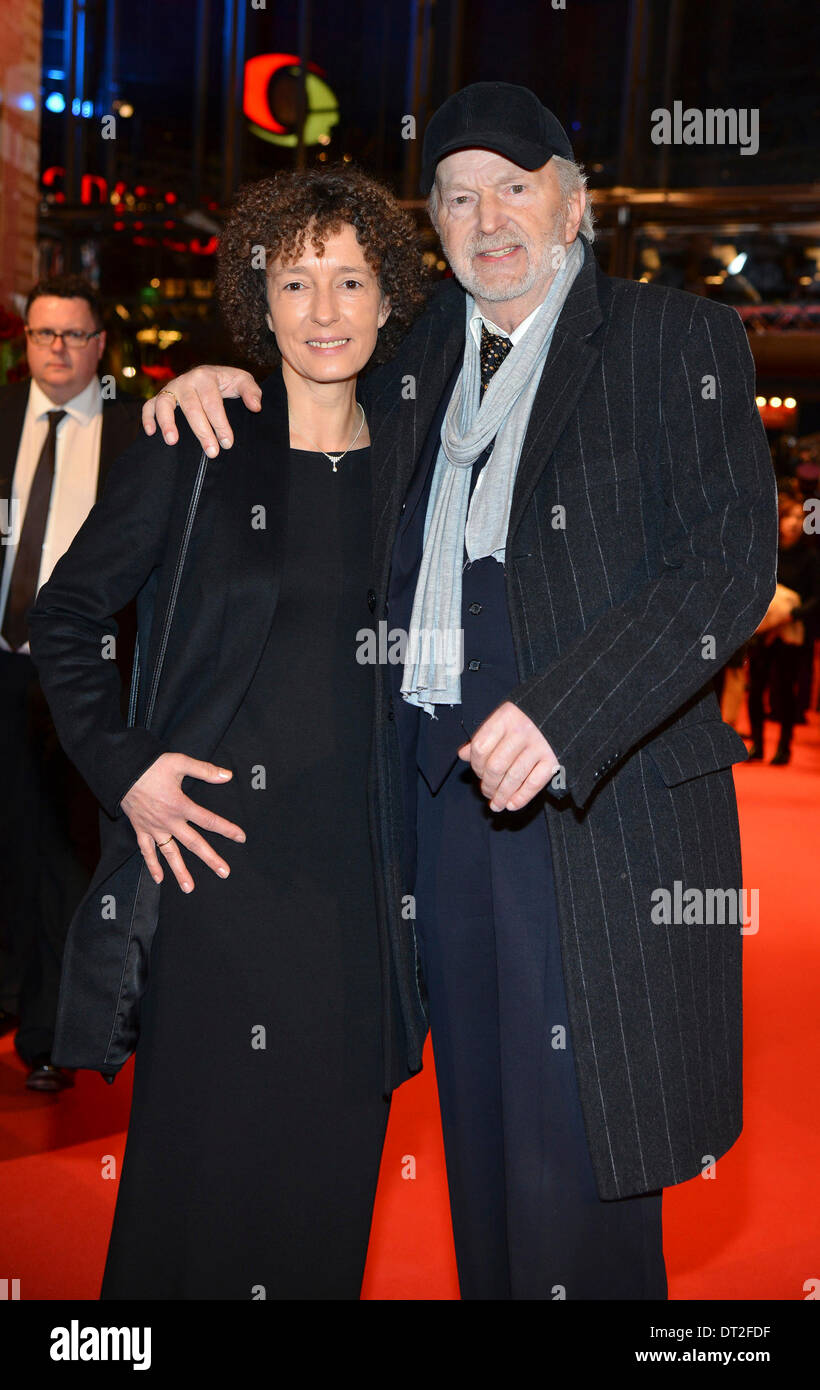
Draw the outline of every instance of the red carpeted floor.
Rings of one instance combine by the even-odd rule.
[[[782,769],[758,763],[736,767],[746,887],[759,889],[759,932],[745,938],[745,1127],[741,1139],[717,1165],[714,1180],[696,1179],[665,1192],[665,1249],[672,1299],[805,1299],[807,1281],[820,1279],[820,1203],[816,1200],[820,1167],[820,1113],[817,1063],[820,920],[815,872],[820,852],[820,725],[813,715],[811,725],[797,729],[792,764]],[[75,1088],[53,1097],[24,1090],[25,1073],[8,1035],[0,1042],[0,1279],[19,1279],[21,1299],[97,1298],[116,1193],[116,1181],[103,1176],[112,1156],[121,1161],[130,1097],[131,1066],[108,1088],[97,1074],[78,1073]],[[393,1105],[378,1194],[363,1294],[367,1300],[452,1300],[458,1296],[432,1060],[428,1049],[424,1073],[399,1091]],[[775,729],[768,725],[767,758],[773,753]]]

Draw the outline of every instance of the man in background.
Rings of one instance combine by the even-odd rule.
[[[107,342],[100,305],[92,287],[80,277],[66,275],[39,281],[27,296],[25,328],[30,379],[0,389],[0,522],[3,528],[0,561],[0,745],[5,790],[0,807],[0,1030],[19,1019],[14,1045],[29,1070],[27,1087],[56,1092],[72,1082],[70,1076],[50,1063],[64,936],[75,908],[82,897],[99,854],[96,802],[61,749],[29,653],[26,615],[37,594],[94,505],[111,462],[131,443],[139,427],[139,403],[104,399],[97,369]],[[120,660],[129,644],[125,633],[116,640]]]

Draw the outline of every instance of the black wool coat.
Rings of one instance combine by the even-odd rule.
[[[581,1102],[600,1197],[619,1198],[687,1180],[732,1146],[742,1126],[741,924],[653,922],[658,890],[740,890],[741,859],[732,764],[747,757],[742,738],[722,721],[711,677],[756,628],[774,591],[777,544],[776,490],[769,451],[755,402],[754,366],[742,322],[734,309],[682,292],[605,276],[586,245],[584,262],[561,312],[533,407],[516,478],[506,548],[506,589],[520,681],[508,696],[535,722],[557,754],[566,784],[548,792],[545,809],[553,855],[565,980]],[[390,626],[387,602],[392,547],[403,503],[435,406],[465,341],[465,294],[450,281],[406,339],[395,361],[374,380],[370,413],[375,475],[374,617]],[[419,1065],[427,1017],[403,870],[402,774],[387,665],[379,676],[373,787],[384,876],[384,910],[402,963],[403,1005],[411,1068]]]
[[[226,403],[236,440],[233,449],[209,461],[181,416],[176,446],[142,435],[113,465],[100,499],[38,596],[29,616],[32,653],[61,742],[101,804],[101,860],[70,926],[65,950],[52,1058],[57,1064],[98,1070],[111,1081],[136,1047],[152,939],[157,926],[160,889],[148,872],[120,799],[161,753],[175,751],[209,761],[246,691],[263,650],[278,600],[286,535],[289,480],[288,408],[280,370],[263,383],[261,412],[251,413],[239,402]],[[380,917],[385,1093],[410,1075],[400,996],[408,994],[392,963],[399,946],[388,939],[384,912]],[[111,615],[136,596],[140,674],[132,688],[132,720],[128,727],[120,712],[120,679],[113,662],[100,659],[102,639],[118,629]],[[363,625],[369,617],[367,590],[361,596]]]

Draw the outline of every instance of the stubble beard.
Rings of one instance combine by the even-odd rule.
[[[489,302],[507,302],[526,295],[538,285],[542,283],[545,295],[560,263],[556,255],[556,247],[565,250],[565,217],[560,208],[555,215],[550,236],[545,239],[536,258],[532,243],[512,221],[509,228],[525,252],[527,259],[526,269],[519,277],[503,283],[493,282],[486,283],[478,272],[473,269],[473,257],[482,251],[500,248],[505,243],[501,240],[496,246],[485,244],[481,237],[475,237],[463,250],[461,263],[456,262],[442,238],[442,246],[455,276],[464,289],[475,298]]]

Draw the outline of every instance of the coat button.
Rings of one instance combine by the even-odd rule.
[[[372,588],[368,590],[367,597],[367,603],[370,611],[372,614],[375,610],[377,597],[375,592]]]
[[[474,660],[469,661],[468,668],[471,671],[478,671],[481,666],[480,660]]]
[[[470,614],[474,615],[478,615],[482,610],[482,604],[473,601],[470,605],[468,610]]]

